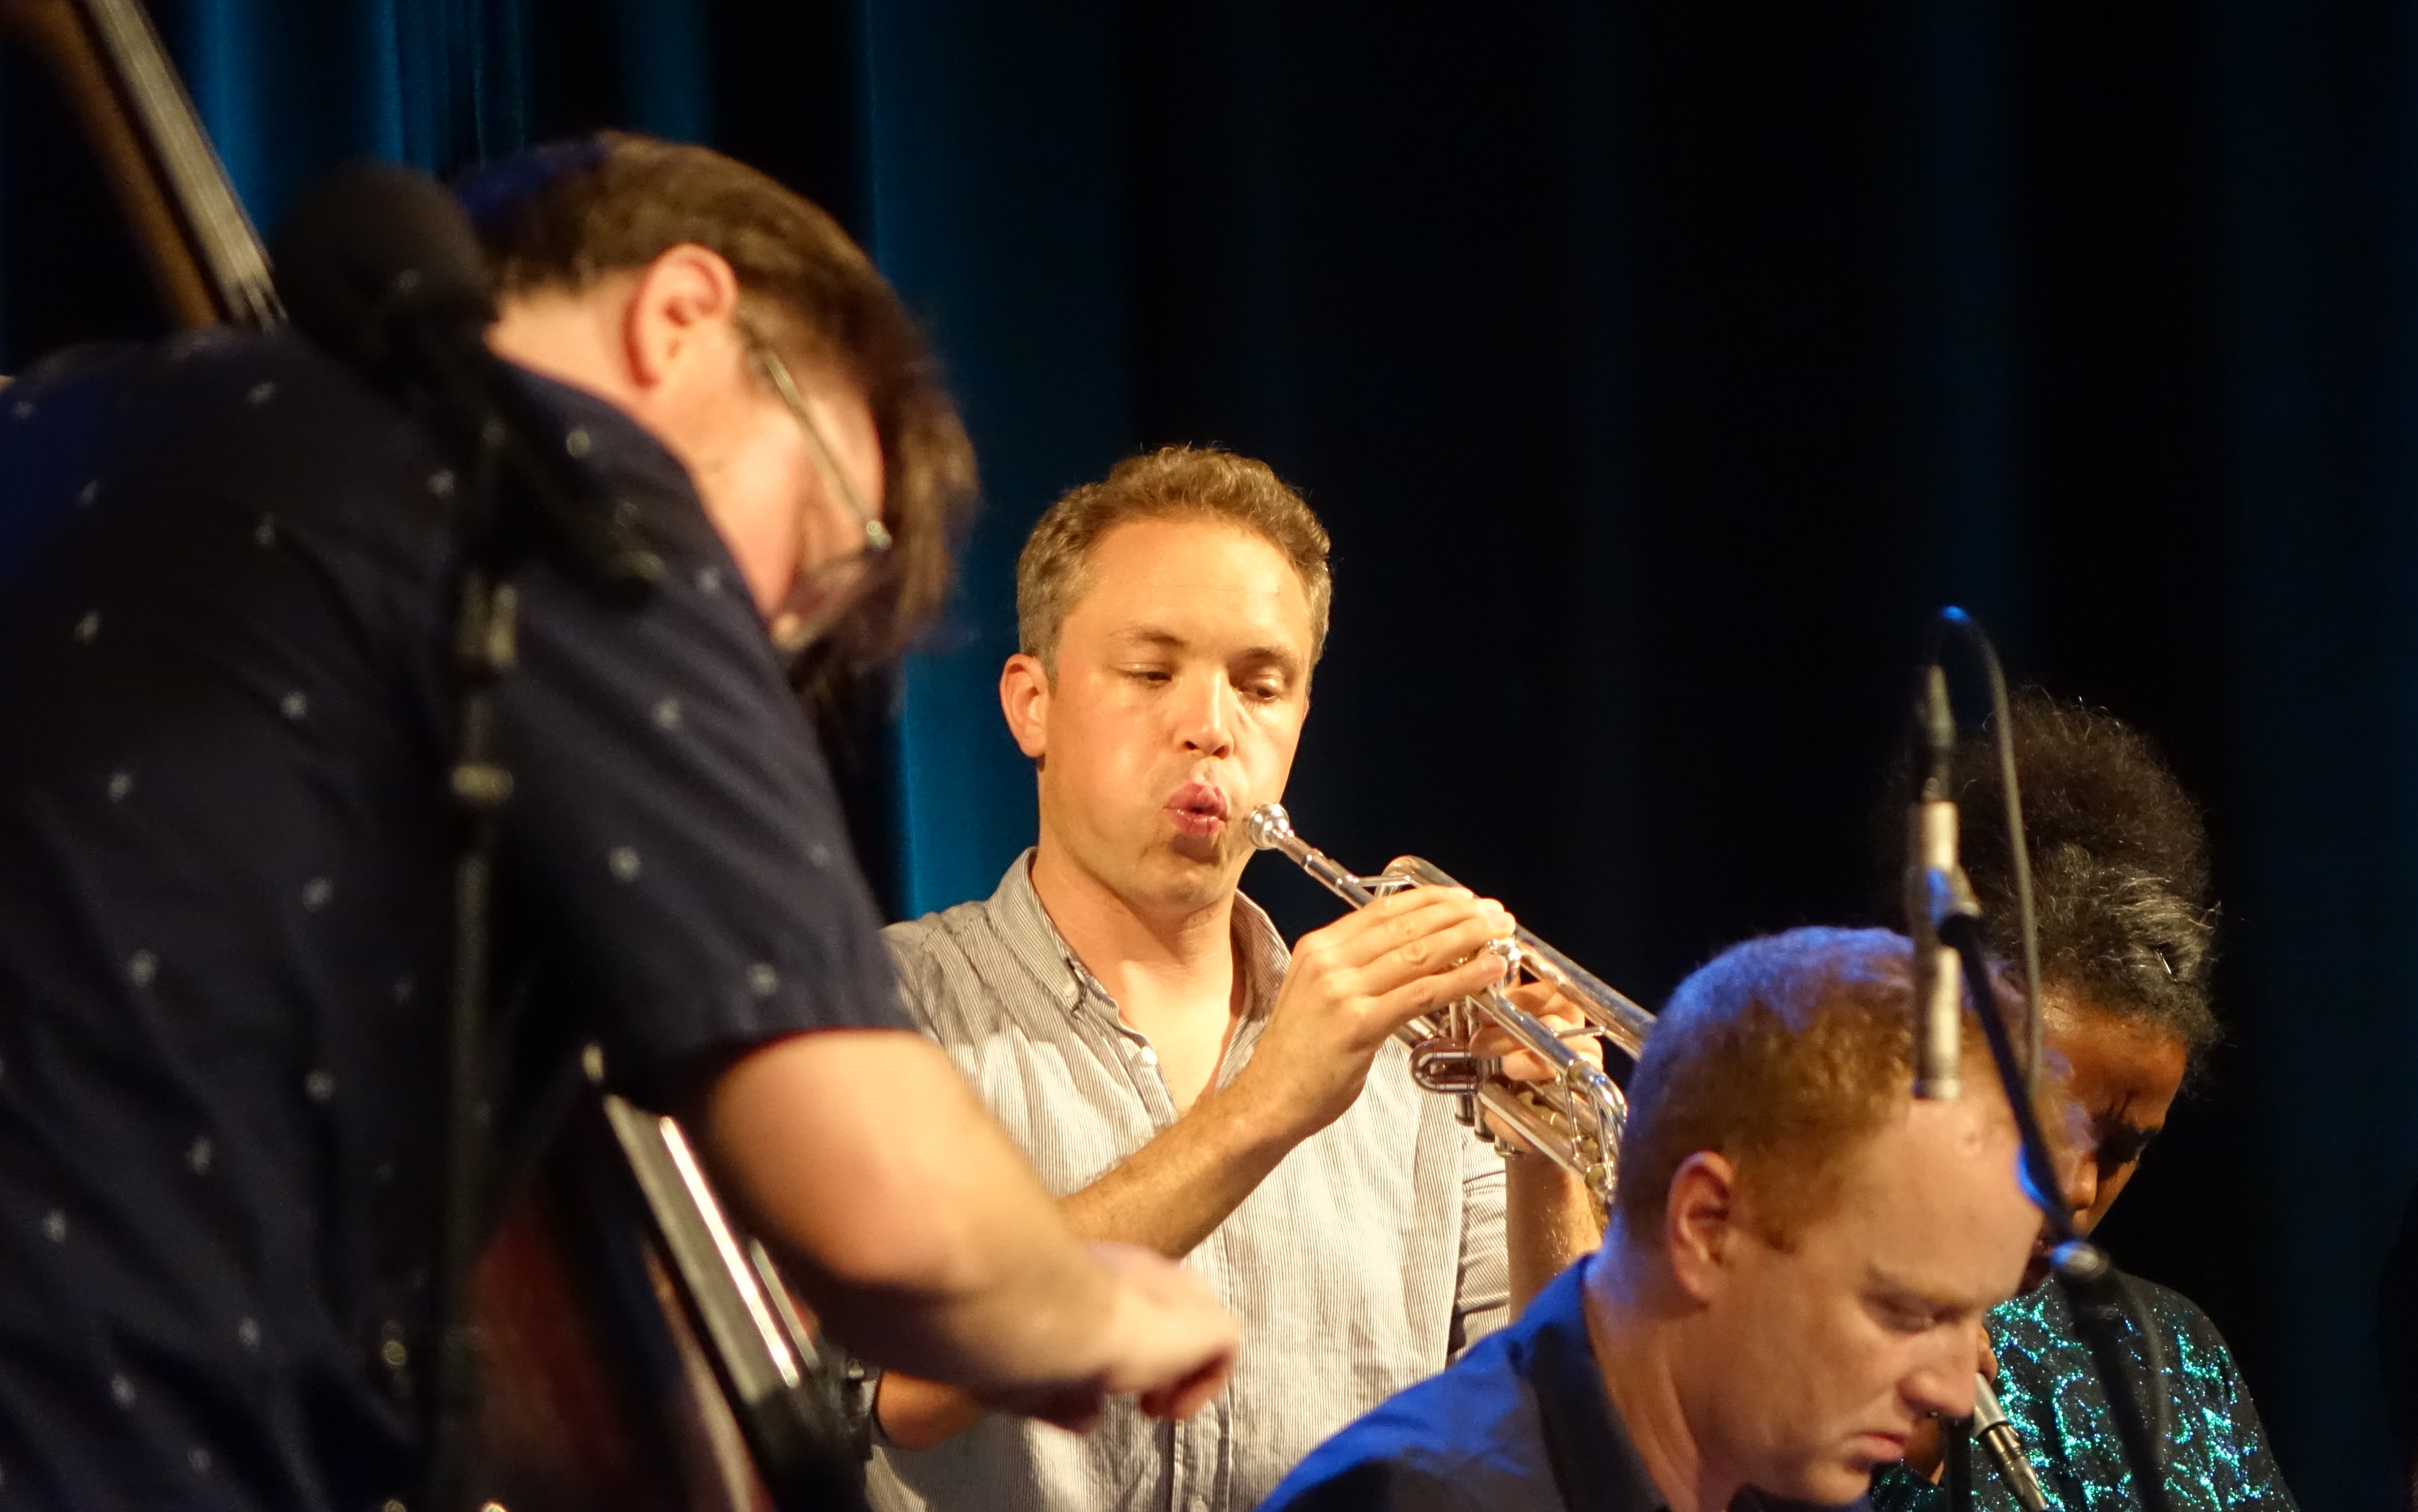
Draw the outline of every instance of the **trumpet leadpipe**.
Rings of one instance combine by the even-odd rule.
[[[1626,1098],[1601,1070],[1565,1043],[1563,1033],[1520,1006],[1497,985],[1443,1010],[1443,1023],[1422,1016],[1396,1031],[1412,1050],[1412,1076],[1423,1089],[1462,1098],[1465,1111],[1482,1106],[1534,1148],[1580,1177],[1608,1210],[1616,1175],[1618,1146],[1626,1117]],[[1650,1015],[1525,930],[1494,946],[1507,956],[1506,985],[1522,971],[1551,984],[1578,1005],[1594,1028],[1634,1055],[1652,1021]],[[1265,803],[1247,815],[1244,832],[1256,848],[1278,850],[1356,909],[1406,886],[1460,884],[1427,863],[1408,858],[1372,878],[1353,873],[1296,834],[1282,805]],[[1501,1077],[1499,1060],[1478,1057],[1468,1048],[1472,1016],[1492,1022],[1551,1069],[1548,1081],[1517,1083]]]

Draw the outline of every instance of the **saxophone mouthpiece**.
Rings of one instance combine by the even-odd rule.
[[[1263,850],[1276,848],[1293,833],[1286,809],[1279,803],[1271,802],[1258,806],[1247,816],[1245,826],[1247,837],[1255,849]]]

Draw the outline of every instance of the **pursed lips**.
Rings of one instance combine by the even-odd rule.
[[[1195,781],[1185,784],[1167,802],[1165,808],[1172,817],[1180,833],[1203,836],[1214,835],[1229,818],[1230,803],[1222,790],[1211,784]]]

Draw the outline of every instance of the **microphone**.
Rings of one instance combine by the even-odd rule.
[[[1988,1453],[2000,1476],[2025,1512],[2048,1512],[2048,1502],[2027,1459],[2019,1437],[2006,1414],[1986,1377],[1976,1375],[1976,1409],[1972,1421],[1975,1436]]]
[[[588,586],[610,602],[634,605],[665,575],[665,565],[638,529],[635,506],[615,496],[581,461],[590,438],[546,411],[484,343],[497,308],[485,260],[466,213],[451,194],[423,173],[382,162],[359,162],[337,169],[308,191],[283,221],[273,241],[278,283],[296,326],[318,346],[406,405],[478,470],[491,466],[528,499]]]
[[[1951,795],[1955,727],[1943,670],[1936,658],[1922,670],[1915,721],[1915,763],[1923,779],[1908,816],[1908,856],[1905,880],[1906,911],[1915,947],[1914,982],[1916,1025],[1914,1096],[1951,1101],[1960,1096],[1961,1023],[1964,985],[1958,951],[1941,941],[1939,927],[1948,918],[1979,915],[1978,905],[1958,863],[1958,813]]]

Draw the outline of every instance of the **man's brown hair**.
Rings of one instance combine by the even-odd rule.
[[[1737,1168],[1751,1220],[1768,1241],[1784,1247],[1804,1224],[1819,1217],[1835,1199],[1847,1155],[1878,1132],[1910,1092],[1913,1060],[1912,945],[1888,930],[1805,927],[1733,946],[1683,981],[1658,1019],[1632,1078],[1615,1210],[1630,1243],[1660,1244],[1672,1180],[1688,1158],[1700,1151],[1722,1153]],[[1966,1096],[1998,1097],[1980,1024],[1967,1006],[1964,1039]]]
[[[1324,648],[1331,597],[1328,534],[1305,501],[1264,463],[1214,448],[1171,446],[1120,462],[1102,481],[1082,485],[1064,495],[1040,518],[1019,555],[1017,573],[1017,603],[1020,649],[1052,671],[1063,622],[1088,587],[1086,573],[1090,553],[1098,540],[1115,526],[1133,520],[1197,517],[1231,523],[1263,538],[1287,558],[1301,581],[1311,613],[1313,664]]]
[[[476,171],[456,186],[481,233],[499,295],[506,297],[553,288],[578,291],[614,273],[644,267],[678,244],[703,245],[729,262],[742,289],[742,316],[786,355],[834,366],[856,386],[871,407],[885,466],[882,518],[895,541],[885,569],[827,638],[826,650],[847,665],[870,666],[897,654],[940,610],[949,592],[951,553],[972,503],[976,481],[972,448],[915,322],[869,260],[828,214],[768,176],[708,148],[610,132],[532,151]]]

